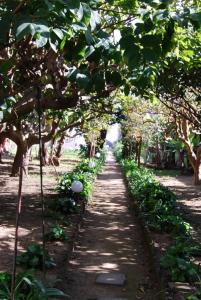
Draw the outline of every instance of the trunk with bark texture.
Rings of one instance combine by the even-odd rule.
[[[2,156],[4,152],[5,148],[4,150],[5,146],[6,138],[0,138],[0,163],[4,163],[2,161]]]
[[[61,156],[62,152],[62,148],[64,144],[65,138],[65,134],[66,133],[62,134],[61,138],[59,139],[55,154],[55,156],[59,159]]]
[[[27,148],[25,144],[20,143],[17,145],[17,149],[13,164],[12,166],[11,177],[15,177],[19,175],[19,171],[20,167],[22,164],[23,162],[23,169],[26,175],[28,175],[28,169],[30,157],[30,149]]]
[[[200,176],[200,169],[201,153],[201,148],[199,148],[197,149],[197,153],[194,152],[192,146],[191,147],[188,143],[187,145],[186,143],[187,149],[189,160],[190,162],[194,172],[194,183],[195,185],[199,185],[201,183]]]
[[[190,139],[190,133],[191,133],[189,121],[183,118],[179,118],[175,120],[177,127],[177,135],[179,139],[183,142],[186,147],[189,159],[189,160],[194,171],[194,183],[195,185],[199,185],[201,183],[200,176],[200,172],[201,154],[201,146],[198,146],[196,152],[194,151],[193,146]]]
[[[137,157],[138,168],[140,168],[141,164],[141,155],[142,143],[142,139],[140,139],[138,143],[138,159]]]
[[[46,143],[42,143],[42,156],[43,166],[45,166],[49,164],[49,159],[48,148]]]

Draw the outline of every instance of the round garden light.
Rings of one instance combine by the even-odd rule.
[[[83,191],[83,186],[82,182],[78,181],[75,180],[75,182],[74,180],[71,186],[71,190],[76,193],[79,193]]]
[[[98,151],[96,154],[97,159],[98,158],[100,158],[100,153]]]
[[[97,164],[93,161],[89,161],[88,167],[89,165],[90,168],[94,168],[96,165]]]

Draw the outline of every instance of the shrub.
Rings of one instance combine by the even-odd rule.
[[[64,197],[60,197],[55,199],[51,202],[48,204],[49,209],[53,210],[55,212],[53,213],[70,214],[77,213],[79,210],[79,208],[76,202],[73,198]]]
[[[100,158],[92,158],[95,163],[95,167],[91,168],[90,166],[89,168],[89,159],[86,159],[81,162],[72,172],[64,174],[61,179],[57,188],[57,190],[61,196],[69,197],[75,199],[77,198],[77,196],[71,189],[72,182],[76,180],[82,182],[83,186],[83,190],[79,195],[79,199],[87,200],[90,195],[92,191],[92,184],[97,174],[101,169],[103,163],[105,159],[105,155],[102,151]]]
[[[194,282],[200,280],[200,270],[198,266],[194,263],[193,255],[201,255],[201,246],[190,238],[187,239],[183,237],[180,236],[176,238],[176,239],[172,246],[170,247],[169,248],[161,260],[161,264],[164,268],[168,270],[171,277],[171,280],[176,281],[186,282],[187,281]]]
[[[64,297],[68,297],[61,291],[55,288],[45,286],[42,282],[35,277],[32,272],[22,272],[17,274],[16,279],[16,286],[14,292],[14,299],[17,300],[38,300],[59,299]],[[4,272],[0,274],[0,299],[5,300],[10,300],[11,298],[11,274]]]
[[[46,240],[51,241],[56,241],[58,240],[63,241],[67,239],[67,237],[64,229],[58,225],[53,225],[55,226],[52,226],[48,232],[47,232],[45,236]]]
[[[35,244],[31,244],[29,245],[28,246],[26,252],[17,257],[17,264],[27,269],[38,269],[42,270],[43,266],[43,247],[42,249],[41,245]],[[53,260],[48,253],[46,249],[45,256],[45,265],[48,269],[56,265],[55,264]]]

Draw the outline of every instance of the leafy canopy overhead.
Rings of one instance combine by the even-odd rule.
[[[157,77],[172,64],[176,62],[187,65],[194,65],[200,61],[199,55],[200,29],[201,20],[200,5],[197,1],[181,1],[165,0],[148,0],[144,1],[130,0],[90,0],[86,1],[72,0],[28,0],[22,1],[8,0],[0,2],[0,25],[2,29],[0,35],[0,80],[3,87],[0,93],[0,103],[4,104],[2,111],[9,113],[3,120],[14,120],[32,112],[36,105],[36,87],[40,87],[43,95],[42,102],[42,109],[65,109],[107,97],[116,89],[123,88],[125,93],[141,93],[150,96],[152,92],[156,93]]]

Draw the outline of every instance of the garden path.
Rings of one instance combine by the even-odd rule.
[[[93,198],[89,205],[85,214],[83,225],[80,231],[78,240],[71,258],[69,264],[67,276],[67,288],[66,292],[70,295],[70,300],[119,300],[131,300],[140,299],[153,300],[160,299],[159,295],[160,291],[157,287],[156,283],[153,283],[152,272],[150,266],[148,253],[144,244],[141,230],[138,224],[137,219],[129,209],[128,197],[120,168],[111,156],[107,162],[103,172],[99,175],[94,188]],[[102,273],[122,273],[126,275],[127,280],[125,286],[102,285],[96,283],[96,277]]]

